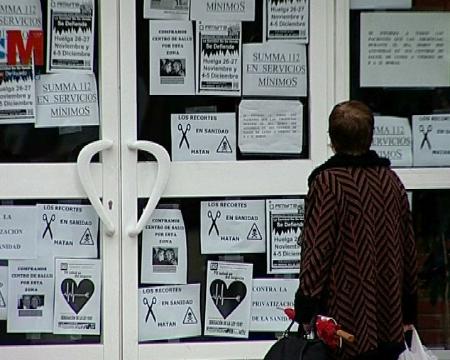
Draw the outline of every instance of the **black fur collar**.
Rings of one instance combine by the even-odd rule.
[[[390,167],[390,160],[386,158],[379,157],[375,151],[371,150],[366,153],[361,155],[336,154],[329,159],[324,163],[313,170],[308,179],[308,185],[310,186],[313,181],[318,174],[323,171],[327,169],[339,167],[364,167],[377,166]]]

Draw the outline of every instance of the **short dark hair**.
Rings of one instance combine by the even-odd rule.
[[[337,104],[333,109],[329,117],[329,134],[332,146],[337,153],[342,153],[354,155],[360,155],[366,153],[370,148],[372,142],[374,125],[374,120],[373,113],[367,105],[359,101],[351,100]]]

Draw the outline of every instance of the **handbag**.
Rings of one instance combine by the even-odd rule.
[[[437,357],[430,351],[425,348],[422,343],[417,331],[414,326],[412,329],[411,348],[405,343],[406,350],[400,354],[398,360],[437,360]]]
[[[321,339],[307,339],[304,334],[297,332],[290,332],[291,324],[280,339],[276,341],[265,355],[264,360],[326,360],[331,359],[331,351]]]

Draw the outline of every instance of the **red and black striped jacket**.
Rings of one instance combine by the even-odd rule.
[[[378,157],[374,151],[361,156],[336,155],[314,171],[310,177],[310,184],[306,202],[305,225],[300,241],[301,247],[300,283],[296,298],[297,321],[308,323],[315,312],[334,317],[342,328],[356,336],[355,344],[345,344],[340,358],[346,359],[373,349],[385,343],[403,343],[403,323],[410,323],[414,320],[417,284],[416,248],[408,200],[403,184],[389,166],[389,160]]]

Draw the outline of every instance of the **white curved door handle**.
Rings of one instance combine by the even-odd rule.
[[[168,182],[170,170],[170,157],[167,151],[161,145],[148,141],[137,141],[128,145],[129,149],[134,150],[140,150],[149,153],[155,157],[158,165],[156,180],[146,205],[141,216],[136,225],[131,228],[127,234],[131,237],[135,237],[142,231],[149,220],[151,215],[163,193]]]
[[[110,140],[99,140],[86,145],[80,152],[77,159],[77,168],[80,181],[93,207],[104,225],[106,234],[111,237],[115,232],[115,228],[114,224],[102,203],[97,195],[97,194],[89,167],[92,157],[99,152],[111,148],[114,143]]]

